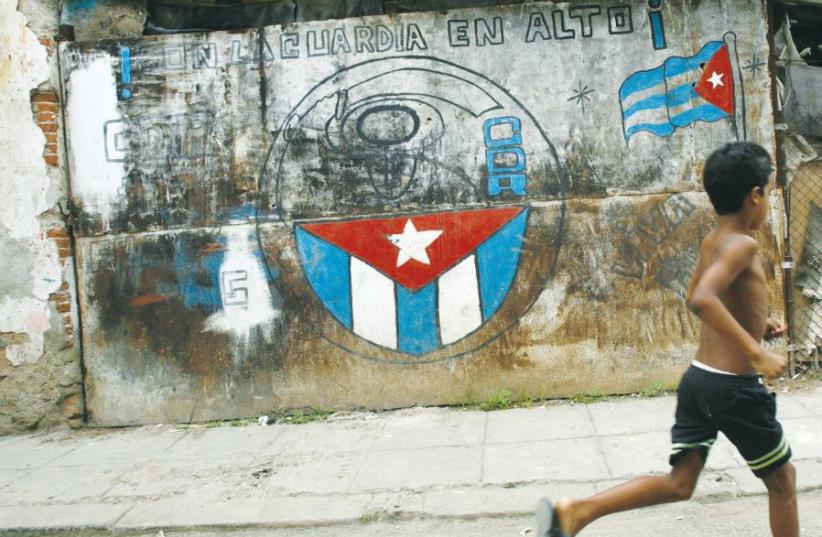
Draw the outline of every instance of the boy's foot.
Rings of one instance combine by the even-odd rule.
[[[536,510],[537,525],[538,527],[536,537],[570,537],[561,528],[559,517],[552,503],[548,499],[544,498],[538,502]]]

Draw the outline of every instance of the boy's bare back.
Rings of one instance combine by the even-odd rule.
[[[691,279],[686,298],[687,306],[701,319],[701,337],[696,359],[710,367],[737,374],[761,374],[770,380],[779,377],[785,369],[786,359],[761,346],[762,339],[781,335],[785,330],[785,325],[768,317],[768,303],[766,277],[762,263],[758,255],[758,244],[752,234],[768,218],[767,200],[771,188],[769,184],[752,189],[745,197],[739,210],[720,215],[717,227],[706,236],[700,247],[700,257]]]
[[[700,258],[691,280],[689,292],[699,284],[703,274],[707,272],[712,284],[728,283],[724,289],[718,289],[717,296],[731,315],[758,344],[764,336],[767,328],[768,302],[765,272],[757,251],[757,241],[749,235],[719,228],[709,233],[704,239],[700,248]],[[703,321],[701,331],[700,344],[695,358],[705,364],[719,369],[739,374],[753,374],[757,372],[750,360],[746,356],[745,350],[736,342],[725,337],[715,331]]]

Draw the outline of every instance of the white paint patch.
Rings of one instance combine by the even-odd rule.
[[[121,149],[127,146],[127,141],[123,138],[121,118],[117,104],[115,76],[109,55],[102,54],[88,58],[88,64],[71,72],[67,86],[68,99],[66,112],[73,194],[79,198],[88,212],[100,214],[104,228],[108,226],[114,207],[124,197],[123,188],[125,173],[124,162],[116,160],[123,157]]]
[[[520,320],[521,324],[529,326],[546,334],[553,332],[559,326],[562,321],[560,314],[560,309],[566,298],[568,286],[568,278],[556,277],[549,282],[535,302],[528,314]]]
[[[7,347],[4,353],[13,365],[36,361],[44,353],[44,335],[50,324],[49,294],[56,291],[62,283],[62,272],[55,242],[44,237],[37,216],[49,209],[55,201],[48,195],[55,190],[50,181],[42,155],[45,142],[45,135],[34,122],[30,100],[30,92],[50,77],[46,50],[27,26],[25,17],[16,11],[17,1],[0,0],[0,106],[0,152],[3,170],[0,174],[0,190],[3,194],[4,204],[0,214],[0,231],[23,244],[31,253],[35,269],[26,283],[22,298],[0,297],[0,331],[24,334],[27,338],[25,342]],[[0,264],[1,278],[3,263],[15,263],[15,259],[1,259]]]
[[[43,353],[44,341],[44,334],[48,327],[49,312],[47,305],[44,301],[28,297],[23,299],[3,301],[0,305],[0,331],[26,334],[27,340],[22,343],[8,346],[5,350],[6,357],[14,365],[19,365],[23,363],[36,361]]]
[[[473,254],[455,266],[441,276],[438,285],[438,310],[442,343],[445,345],[461,339],[479,327],[482,323],[478,280],[475,257]]]
[[[281,314],[280,310],[274,308],[271,293],[267,283],[266,272],[261,260],[256,254],[257,250],[256,245],[252,246],[247,227],[227,227],[224,232],[227,237],[225,257],[219,271],[219,281],[222,309],[209,317],[206,321],[204,330],[232,334],[240,345],[240,350],[248,348],[253,328],[262,327],[261,334],[266,341],[270,341],[275,325]],[[236,359],[244,353],[235,353]]]
[[[353,331],[358,335],[370,341],[389,348],[397,349],[397,342],[396,305],[393,281],[383,275],[367,264],[352,256],[350,263]]]

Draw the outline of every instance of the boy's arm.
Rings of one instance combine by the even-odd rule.
[[[686,305],[689,305],[694,290],[696,285],[700,279],[702,271],[703,260],[701,255],[700,255],[691,275],[687,289],[685,297]]]
[[[785,323],[769,317],[767,320],[767,327],[766,332],[764,337],[765,341],[780,337],[786,333],[788,328]]]
[[[701,274],[691,282],[686,300],[687,306],[708,326],[718,334],[737,345],[755,368],[768,378],[777,378],[785,368],[784,358],[763,348],[757,340],[741,326],[720,300],[719,295],[732,284],[742,271],[750,266],[757,252],[757,243],[753,237],[743,236],[732,240],[722,248],[714,262],[703,270]]]

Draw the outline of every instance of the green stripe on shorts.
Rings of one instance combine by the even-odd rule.
[[[783,436],[776,448],[765,455],[754,460],[746,461],[751,470],[758,470],[767,467],[786,455],[789,449],[790,449],[788,444]]]

